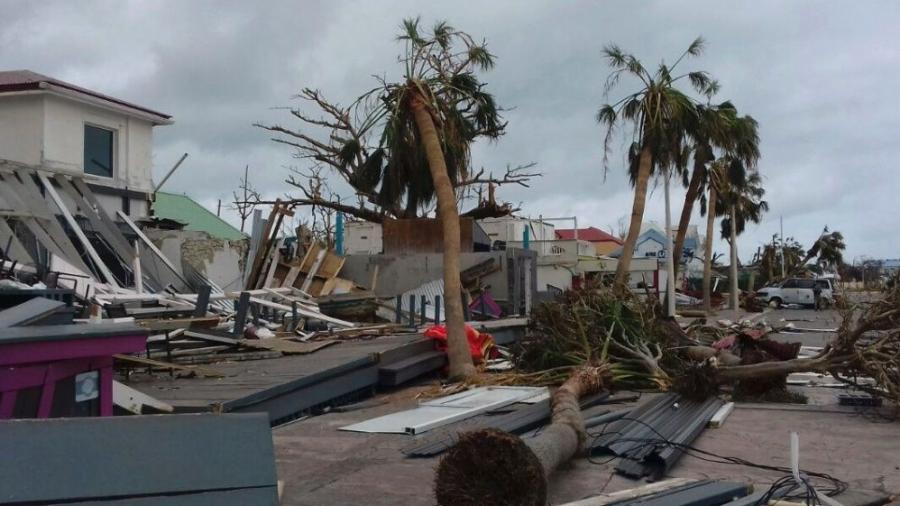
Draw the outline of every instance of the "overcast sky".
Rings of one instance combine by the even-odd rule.
[[[166,185],[166,190],[186,193],[214,209],[218,198],[227,201],[248,163],[254,185],[272,198],[291,190],[283,184],[288,166],[297,164],[288,148],[270,142],[265,132],[251,126],[257,121],[296,126],[281,107],[295,105],[291,97],[303,87],[317,88],[333,100],[346,104],[373,85],[372,74],[397,76],[400,47],[394,40],[401,18],[420,15],[428,25],[441,18],[487,42],[498,59],[495,69],[483,77],[501,105],[509,108],[507,134],[495,143],[474,146],[473,165],[499,171],[507,164],[535,162],[544,176],[530,188],[504,188],[498,196],[522,206],[524,216],[578,216],[579,224],[609,229],[630,212],[632,195],[624,174],[622,150],[613,152],[607,177],[603,178],[603,131],[594,121],[609,70],[600,53],[603,45],[615,42],[654,68],[661,58],[671,61],[699,34],[707,40],[706,54],[688,63],[691,69],[707,70],[723,84],[719,98],[732,100],[740,111],[758,118],[762,140],[760,165],[771,209],[761,226],[751,226],[740,241],[742,260],[771,238],[783,215],[785,233],[808,246],[825,225],[845,233],[848,262],[857,256],[898,257],[900,177],[894,168],[900,153],[900,2],[653,2],[423,1],[229,2],[123,1],[35,2],[0,0],[0,69],[30,69],[171,114],[177,123],[155,129],[154,173],[157,181],[184,151],[191,156]],[[664,221],[661,185],[649,196],[646,220]],[[683,189],[673,193],[673,221],[680,212]],[[626,81],[612,99],[635,85]]]

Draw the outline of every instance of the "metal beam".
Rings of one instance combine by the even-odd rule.
[[[121,286],[110,271],[85,235],[46,175],[42,173],[37,174],[47,193],[51,198],[81,243],[84,249],[102,275],[106,282],[116,288],[120,288]]]

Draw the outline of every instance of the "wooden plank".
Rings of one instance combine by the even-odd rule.
[[[629,499],[634,499],[646,495],[660,492],[691,483],[696,480],[681,478],[672,478],[667,480],[651,483],[630,489],[595,496],[572,502],[566,503],[562,506],[602,506],[625,501]]]
[[[174,370],[178,371],[189,372],[198,376],[214,378],[225,376],[217,371],[205,368],[201,368],[196,366],[189,366],[166,362],[130,355],[116,354],[112,356],[117,360],[164,369]]]
[[[174,412],[174,408],[169,404],[158,400],[150,396],[121,383],[117,381],[113,380],[113,404],[134,414],[141,415],[144,406],[148,406],[158,411],[170,413]]]
[[[127,215],[121,211],[117,211],[117,215],[122,219],[125,224],[129,226],[141,240],[164,264],[181,281],[187,286],[192,286],[169,260]]]
[[[303,283],[300,288],[302,291],[314,294],[318,293],[315,291],[310,291],[310,286],[313,280],[315,275],[323,261],[328,252],[323,248],[318,254],[315,261],[307,273]]]
[[[195,327],[211,327],[221,323],[221,318],[215,317],[201,317],[185,318],[163,319],[136,320],[135,323],[143,328],[153,331],[160,331],[181,329]]]
[[[722,426],[727,418],[731,413],[735,406],[734,402],[728,402],[720,407],[719,409],[708,422],[708,427],[713,428],[718,428]]]
[[[77,222],[67,208],[54,187],[45,174],[39,173],[37,175],[44,187],[47,193],[56,205],[82,245],[84,249],[102,275],[106,282],[116,288],[120,288],[121,286],[110,271],[83,232]]]
[[[331,251],[327,251],[326,255],[317,271],[316,276],[328,279],[336,277],[340,272],[345,262],[345,257],[338,255]]]
[[[281,256],[277,243],[275,248],[274,253],[270,259],[269,266],[266,277],[261,288],[270,288],[272,284],[277,267],[280,262]]]
[[[256,254],[252,261],[251,270],[244,287],[251,288],[256,288],[257,281],[266,258],[268,257],[270,248],[270,238],[273,228],[277,231],[277,227],[274,224],[276,215],[280,218],[278,220],[279,227],[281,221],[279,211],[281,206],[281,202],[279,198],[274,205],[269,217],[266,221],[266,225],[260,238],[260,247],[256,252]]]
[[[297,278],[300,273],[300,269],[299,265],[291,265],[281,285],[283,287],[288,287],[293,286]]]

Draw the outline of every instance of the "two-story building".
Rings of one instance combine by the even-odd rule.
[[[153,184],[151,177],[153,134],[154,127],[174,123],[169,115],[27,70],[0,71],[0,159],[51,172],[81,177],[96,196],[107,212],[114,216],[118,209],[135,218],[148,216],[152,200]]]

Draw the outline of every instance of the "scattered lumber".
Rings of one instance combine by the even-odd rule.
[[[140,357],[132,355],[115,354],[113,356],[116,360],[153,367],[175,371],[182,371],[194,375],[213,378],[220,377],[224,377],[224,375],[214,370],[192,366],[183,365]]]

